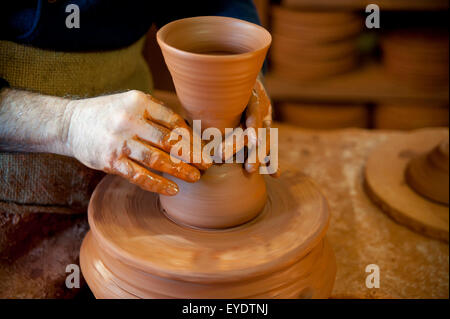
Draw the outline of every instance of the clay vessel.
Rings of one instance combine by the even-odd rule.
[[[190,120],[202,119],[202,128],[215,127],[223,132],[226,127],[234,128],[238,125],[241,115],[247,104],[258,74],[263,64],[266,54],[271,42],[271,36],[269,32],[260,26],[234,18],[206,16],[182,19],[170,23],[161,28],[157,34],[157,40],[161,48],[166,63],[173,79],[177,94]]]
[[[260,26],[241,20],[223,17],[196,17],[174,21],[161,28],[157,34],[157,40],[162,50],[165,61],[172,76],[178,97],[189,120],[202,120],[202,129],[214,127],[224,132],[225,128],[235,128],[239,123],[243,112],[250,98],[251,92],[271,42],[271,34]],[[264,178],[258,174],[248,175],[240,164],[225,164],[211,167],[198,182],[191,184],[176,179],[180,192],[174,197],[160,196],[160,202],[167,216],[178,223],[198,228],[225,228],[239,225],[255,217],[263,209],[266,199],[266,189]]]
[[[193,227],[214,229],[225,228],[240,225],[252,219],[261,212],[265,204],[267,195],[266,188],[263,175],[257,173],[253,174],[248,174],[238,162],[232,164],[214,165],[208,169],[199,181],[194,184],[188,183],[170,176],[165,177],[173,179],[179,187],[179,193],[175,196],[160,196],[160,203],[167,216],[175,222]]]
[[[431,152],[420,155],[412,159],[409,164],[406,171],[406,179],[409,185],[417,192],[423,196],[439,203],[447,205],[449,204],[449,140],[447,139],[439,145],[434,148]]]

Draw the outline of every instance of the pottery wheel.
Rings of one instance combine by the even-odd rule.
[[[368,158],[365,171],[366,188],[369,196],[388,214],[397,221],[423,234],[446,241],[449,241],[449,207],[432,201],[420,195],[409,186],[405,179],[405,170],[411,159],[419,155],[430,151],[448,137],[448,130],[436,129],[423,129],[393,138],[377,147]]]
[[[277,297],[296,298],[303,294],[318,297],[327,297],[332,288],[336,269],[333,253],[324,238],[329,218],[327,203],[323,196],[308,178],[297,172],[285,172],[279,179],[266,178],[268,198],[265,208],[255,219],[241,226],[223,230],[200,230],[178,225],[167,218],[160,208],[157,194],[146,192],[119,177],[107,176],[94,191],[89,208],[89,222],[91,229],[82,246],[80,260],[84,276],[96,297],[139,297],[224,298]]]

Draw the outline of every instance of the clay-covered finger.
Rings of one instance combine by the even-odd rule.
[[[245,162],[244,166],[246,171],[249,173],[255,173],[257,172],[260,165],[260,163],[257,158],[256,161],[257,162],[252,163],[247,159]]]
[[[270,137],[270,128],[267,128],[266,131],[266,147],[265,152],[266,156],[271,156]],[[270,174],[271,177],[278,178],[281,174],[280,168],[278,166],[277,169],[274,173]],[[270,159],[269,162],[264,165],[266,166],[270,165]]]
[[[253,90],[249,103],[246,110],[246,121],[245,123],[247,128],[253,128],[254,130],[249,135],[250,142],[254,145],[258,144],[257,143],[257,131],[259,127],[262,127],[262,116],[261,111],[259,105],[259,98],[255,90]]]
[[[172,152],[172,148],[178,145],[183,152],[180,154],[177,152],[176,156],[186,163],[190,163],[202,170],[209,168],[211,164],[206,162],[202,156],[199,163],[194,163],[193,150],[193,144],[192,131],[188,128],[177,128],[170,130],[156,123],[144,121],[136,130],[136,136],[141,140],[168,153]]]
[[[270,128],[272,124],[272,104],[270,98],[267,93],[262,82],[258,79],[255,85],[254,89],[258,98],[260,114],[261,114],[262,123],[261,127],[266,128]]]
[[[267,127],[271,125],[272,111],[271,103],[270,99],[267,94],[261,81],[257,80],[252,91],[252,95],[247,108],[246,113],[246,123],[247,127],[255,127],[253,128]]]
[[[263,122],[262,127],[266,128],[270,128],[272,124],[272,116],[273,110],[271,102],[269,100],[269,105],[268,107],[267,112],[264,116],[263,114]]]
[[[277,178],[281,175],[281,171],[280,168],[277,168],[277,171],[274,173],[269,175],[272,177]]]
[[[270,126],[269,128],[265,128],[265,135],[266,133],[265,139],[265,151],[264,155],[267,156],[271,155],[270,154]],[[259,143],[257,144],[263,146],[261,141],[261,143]]]
[[[242,124],[239,126],[240,130],[234,130],[232,134],[226,135],[224,139],[221,143],[218,149],[219,154],[215,154],[219,157],[224,161],[230,158],[235,154],[243,149],[248,143],[249,137],[244,134],[244,129]],[[237,145],[236,141],[243,141]]]
[[[107,172],[122,176],[132,183],[137,185],[143,189],[147,191],[154,192],[164,195],[172,196],[178,193],[179,189],[176,183],[154,173],[148,170],[132,160],[127,158],[123,158],[117,161],[111,170],[106,170]]]
[[[256,146],[257,147],[253,146],[253,148],[249,150],[249,155],[245,163],[245,168],[249,173],[253,173],[257,171],[260,165],[262,165],[262,163],[258,160],[261,158],[265,158],[270,155],[270,128],[266,128],[265,133],[265,141],[262,140],[263,136],[258,136],[258,142]],[[252,152],[256,152],[255,156],[256,160],[249,161],[251,153]]]
[[[136,140],[132,140],[128,142],[128,147],[130,151],[128,157],[148,167],[161,172],[167,173],[173,176],[188,182],[195,182],[199,180],[201,175],[199,170],[193,166],[187,164],[180,160],[174,162],[170,155],[159,149]]]
[[[184,119],[178,114],[169,108],[165,106],[163,102],[150,95],[147,95],[149,101],[144,113],[144,116],[149,120],[165,127],[171,129],[178,127],[189,128]]]
[[[271,101],[266,91],[262,82],[258,79],[255,84],[254,89],[258,98],[259,107],[263,123],[265,122],[267,126],[271,126],[272,116],[272,108]],[[263,125],[262,127],[267,127]]]

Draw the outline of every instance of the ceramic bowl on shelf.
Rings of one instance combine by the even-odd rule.
[[[280,60],[286,59],[288,60],[309,59],[315,61],[332,60],[351,55],[358,55],[359,51],[357,46],[357,42],[355,38],[350,38],[345,41],[341,41],[330,43],[325,46],[322,44],[312,44],[297,39],[293,39],[276,34],[273,35],[273,44],[270,53],[270,57]]]
[[[329,77],[349,71],[355,68],[358,64],[359,60],[357,56],[349,55],[336,60],[312,61],[306,59],[297,61],[280,60],[272,59],[271,66],[273,74],[278,76],[287,80],[296,81],[323,80]]]
[[[449,109],[448,105],[417,104],[417,102],[414,103],[396,104],[380,104],[375,107],[374,116],[374,122],[375,128],[382,129],[397,129],[406,130],[417,129],[427,127],[432,127],[449,126]]]
[[[312,10],[295,10],[281,6],[273,6],[272,11],[273,19],[278,20],[285,21],[286,23],[299,25],[312,26],[316,25],[319,26],[329,26],[332,28],[341,25],[347,24],[361,18],[357,14],[350,12],[340,12]]]
[[[405,82],[414,87],[430,89],[443,87],[448,85],[449,77],[449,43],[448,31],[438,29],[434,30],[426,29],[400,29],[391,32],[384,37],[381,42],[383,53],[383,62],[386,72],[400,81]]]
[[[287,103],[281,103],[276,106],[276,111],[279,116],[281,121],[304,128],[315,129],[331,129],[354,128],[367,128],[369,121],[369,112],[367,106],[363,105],[350,105],[328,104]]]

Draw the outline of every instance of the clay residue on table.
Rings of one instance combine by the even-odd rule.
[[[327,236],[335,251],[337,262],[337,276],[332,297],[341,298],[449,298],[449,246],[443,242],[422,236],[395,222],[372,203],[365,193],[363,183],[363,174],[366,158],[375,146],[397,134],[406,134],[392,131],[372,131],[353,129],[326,132],[304,130],[284,125],[279,125],[279,147],[280,165],[295,165],[304,173],[312,177],[327,198],[331,209],[331,219]],[[377,264],[380,269],[380,288],[368,289],[365,285],[366,274],[365,269],[368,264]]]

